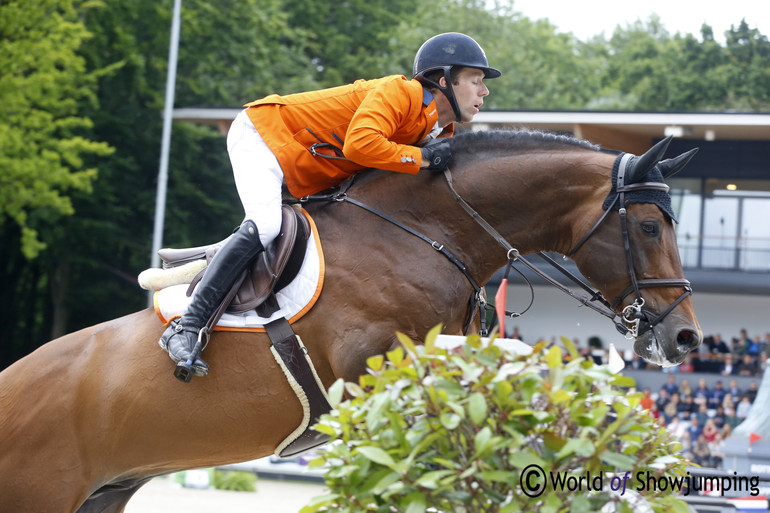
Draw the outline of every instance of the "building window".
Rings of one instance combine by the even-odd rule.
[[[680,222],[677,228],[677,236],[683,267],[690,268],[766,272],[770,272],[770,213],[770,180],[737,180],[706,178],[669,179],[674,209]]]

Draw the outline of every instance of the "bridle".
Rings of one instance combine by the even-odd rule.
[[[677,306],[687,297],[693,293],[690,282],[685,279],[671,278],[638,280],[631,252],[631,245],[628,227],[625,193],[640,190],[658,190],[668,193],[669,187],[663,182],[644,182],[629,184],[625,183],[626,175],[633,155],[626,153],[622,153],[617,157],[618,165],[618,171],[616,185],[616,193],[604,214],[591,229],[566,256],[571,258],[593,234],[617,203],[619,207],[618,211],[620,218],[624,249],[631,284],[622,292],[610,306],[614,312],[632,292],[635,296],[634,302],[623,309],[621,317],[631,328],[629,329],[630,337],[634,338],[650,330],[659,323]],[[640,289],[652,287],[683,287],[684,291],[678,298],[657,315],[649,309],[643,309],[645,302]]]
[[[628,228],[625,193],[642,190],[657,190],[668,192],[669,188],[664,182],[645,182],[629,184],[624,183],[633,155],[626,153],[620,153],[616,160],[618,171],[614,197],[602,216],[574,247],[564,257],[572,257],[590,238],[613,210],[617,202],[624,250],[631,284],[611,303],[606,300],[600,292],[587,284],[542,251],[537,255],[591,295],[589,297],[579,296],[528,261],[467,203],[454,189],[451,171],[445,170],[445,176],[448,184],[457,201],[470,216],[506,250],[510,267],[518,260],[546,281],[579,301],[586,306],[608,317],[614,324],[617,330],[628,339],[633,339],[650,330],[658,324],[686,298],[692,294],[691,284],[688,280],[681,278],[671,278],[638,280],[631,251],[631,242]],[[653,287],[684,287],[684,292],[661,312],[657,314],[651,310],[644,308],[645,301],[640,290]],[[635,294],[634,302],[623,309],[620,315],[616,311],[630,294]],[[527,311],[533,302],[529,306],[522,313],[506,314],[516,317]],[[616,320],[618,316],[623,322]]]
[[[673,278],[638,280],[631,252],[631,242],[628,230],[625,193],[644,189],[668,191],[668,186],[663,182],[624,183],[633,154],[620,153],[617,158],[619,162],[615,196],[606,211],[588,232],[564,258],[571,257],[586,243],[613,210],[618,202],[623,243],[631,285],[611,303],[604,298],[602,294],[559,264],[544,252],[535,253],[542,259],[584,290],[590,296],[580,295],[545,273],[523,256],[492,226],[461,197],[454,187],[451,171],[447,168],[444,173],[449,189],[465,212],[505,249],[508,262],[506,270],[513,268],[528,282],[523,273],[514,267],[515,262],[520,262],[547,282],[591,309],[609,318],[619,332],[629,340],[645,333],[661,322],[678,305],[693,292],[687,279]],[[395,225],[429,244],[458,268],[474,289],[469,302],[470,313],[464,325],[465,333],[479,310],[482,335],[487,335],[486,318],[485,312],[488,307],[484,289],[478,285],[462,262],[453,255],[445,245],[419,232],[384,213],[348,196],[347,192],[353,183],[353,178],[342,184],[339,190],[326,195],[311,195],[287,202],[298,203],[329,201],[351,203]],[[684,287],[684,292],[659,314],[644,308],[645,302],[640,290],[652,287]],[[530,283],[532,300],[523,312],[505,312],[508,316],[517,317],[528,311],[534,301],[534,292]],[[630,294],[635,294],[634,302],[625,307],[619,315],[616,311]]]

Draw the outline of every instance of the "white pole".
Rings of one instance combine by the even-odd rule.
[[[172,20],[168,68],[163,119],[162,140],[156,199],[153,239],[151,258],[151,267],[160,267],[160,258],[157,253],[162,244],[163,236],[168,174],[169,152],[170,146],[175,87],[177,66],[180,29],[180,22],[181,0],[174,0],[174,4]],[[148,305],[152,307],[152,292],[149,292]]]

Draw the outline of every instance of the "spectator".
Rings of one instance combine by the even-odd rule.
[[[645,410],[650,410],[652,406],[655,402],[652,397],[651,392],[649,388],[643,388],[643,396],[640,402],[641,407]]]
[[[711,353],[718,354],[726,354],[730,353],[730,349],[722,338],[720,333],[716,333],[713,338],[710,348]]]
[[[643,359],[639,357],[636,353],[633,353],[631,360],[626,363],[631,369],[638,370],[643,370],[648,368],[647,362]]]
[[[762,376],[764,373],[767,367],[767,363],[768,357],[767,351],[762,351],[759,355],[759,360],[757,364],[758,368],[758,375]]]
[[[670,397],[679,392],[679,387],[676,383],[676,377],[672,375],[668,375],[667,383],[664,386]]]
[[[697,404],[708,404],[712,394],[711,390],[708,387],[705,379],[701,378],[698,383],[698,387],[696,389],[693,393],[694,402]]]
[[[683,400],[678,404],[677,409],[679,415],[681,419],[685,420],[689,420],[695,416],[696,411],[697,411],[691,395],[685,395]]]
[[[695,371],[691,356],[689,355],[688,354],[682,364],[679,365],[679,367],[678,372],[683,373],[691,373]]]
[[[679,391],[680,399],[684,400],[687,395],[692,396],[693,392],[688,379],[683,379],[679,387]]]
[[[756,376],[758,373],[758,369],[756,364],[754,361],[754,357],[747,353],[743,355],[741,362],[737,366],[737,375],[744,376]]]
[[[701,426],[704,426],[706,421],[710,419],[707,404],[703,403],[697,406],[697,410],[696,415]]]
[[[660,390],[657,397],[656,402],[659,410],[662,411],[668,403],[670,395],[664,385]]]
[[[694,461],[699,465],[703,466],[707,466],[711,465],[711,455],[709,446],[703,435],[700,435],[696,440],[696,441],[693,445],[692,451],[694,456]]]
[[[667,423],[669,423],[675,418],[679,418],[679,411],[678,407],[679,403],[679,395],[675,394],[671,396],[671,400],[666,404],[663,410],[663,415]]]
[[[689,435],[683,422],[679,418],[675,416],[671,420],[667,425],[667,429],[671,432],[671,434],[681,441],[688,451],[690,448],[690,444]],[[685,446],[684,438],[686,434],[687,438],[687,443]]]
[[[760,344],[760,353],[763,353],[768,354],[769,351],[770,353],[770,332],[766,332],[762,341]]]
[[[690,435],[690,440],[697,440],[702,433],[703,428],[698,419],[698,415],[693,415],[690,420],[690,424],[687,430]]]
[[[737,372],[737,366],[735,366],[733,362],[733,358],[732,354],[727,353],[725,357],[724,361],[720,369],[720,374],[726,376],[735,375]]]
[[[725,408],[726,415],[725,426],[723,426],[723,431],[725,427],[729,427],[733,429],[739,425],[743,421],[736,415],[734,407]]]
[[[729,387],[727,390],[728,393],[731,394],[733,401],[737,401],[740,397],[742,395],[742,391],[738,388],[736,379],[731,379],[729,383]]]
[[[653,402],[650,408],[650,414],[651,414],[653,418],[658,419],[661,417],[661,413],[656,402]]]
[[[749,400],[751,404],[753,404],[756,398],[758,391],[758,386],[756,381],[752,381],[753,382],[750,382],[749,390],[744,394],[749,396]]]
[[[711,418],[718,429],[722,429],[725,424],[726,420],[725,408],[720,404],[716,409],[715,415]]]
[[[715,440],[719,434],[719,430],[716,425],[713,419],[707,419],[703,426],[702,434],[707,442],[711,443],[715,441]]]
[[[759,353],[759,347],[757,343],[752,339],[748,337],[746,329],[740,329],[740,336],[738,340],[736,349],[738,354],[742,355],[747,354],[755,356]]]
[[[742,422],[747,417],[750,412],[752,406],[748,395],[744,395],[739,403],[736,408],[736,415]]]
[[[711,392],[708,402],[709,407],[713,409],[721,406],[724,398],[727,393],[722,384],[722,380],[717,380],[714,388]]]

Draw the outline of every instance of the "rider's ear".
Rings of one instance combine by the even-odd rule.
[[[696,147],[676,157],[661,161],[658,165],[660,170],[663,175],[664,179],[671,177],[687,165],[687,164],[694,156],[698,152],[699,148]]]

